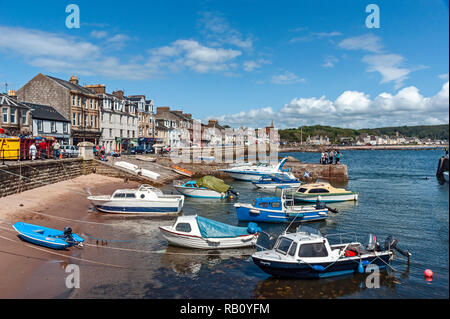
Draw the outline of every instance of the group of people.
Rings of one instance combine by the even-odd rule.
[[[340,164],[340,160],[342,157],[342,155],[338,149],[338,151],[334,150],[330,150],[329,152],[322,152],[321,155],[320,163],[323,164]]]
[[[38,154],[40,159],[49,158],[50,158],[51,155],[46,152],[51,150],[48,148],[50,141],[46,142],[45,138],[38,143],[33,142],[30,146],[29,150],[30,154],[31,160],[35,160]],[[58,141],[56,140],[52,143],[53,153],[53,159],[57,159],[61,158],[61,153],[60,151],[61,147]]]

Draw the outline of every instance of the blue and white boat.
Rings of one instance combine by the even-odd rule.
[[[323,205],[310,206],[294,205],[294,200],[293,195],[295,190],[287,186],[277,187],[277,193],[279,193],[279,197],[264,197],[255,199],[252,204],[244,203],[236,203],[235,206],[238,220],[243,221],[268,222],[293,222],[291,221],[301,222],[316,221],[325,219],[328,217],[329,209]]]
[[[77,235],[72,233],[72,228],[67,227],[62,231],[41,226],[20,222],[18,222],[12,226],[19,233],[18,237],[25,241],[38,245],[54,249],[65,249],[72,246],[82,246],[84,239]]]
[[[261,229],[254,223],[249,223],[248,227],[239,227],[226,224],[199,216],[195,215],[190,215],[186,216],[179,216],[176,221],[172,226],[163,226],[159,227],[162,235],[170,245],[192,248],[203,249],[215,249],[238,248],[254,246],[258,238],[259,233],[261,233]]]
[[[280,186],[289,186],[295,188],[293,187],[299,188],[302,184],[303,183],[296,178],[290,178],[289,176],[277,174],[273,174],[271,175],[267,175],[263,176],[257,181],[253,181],[252,183],[255,187],[263,189],[275,189]]]
[[[412,255],[407,251],[397,248],[397,240],[391,236],[386,239],[382,248],[378,243],[371,245],[364,246],[356,240],[352,242],[330,245],[327,236],[322,236],[318,230],[314,230],[308,227],[307,230],[298,230],[294,233],[284,233],[280,235],[272,249],[265,249],[256,245],[263,250],[255,252],[252,256],[254,263],[265,272],[271,275],[279,277],[302,278],[323,278],[356,273],[356,272],[363,273],[368,265],[375,265],[381,268],[386,268],[394,257],[394,249],[409,258]],[[336,234],[341,236],[346,234]]]
[[[233,187],[225,183],[224,181],[213,176],[205,176],[197,180],[191,180],[186,182],[182,182],[178,181],[173,184],[174,188],[179,192],[185,196],[189,197],[198,198],[207,198],[214,199],[231,198],[234,196],[238,196],[239,194],[233,190]]]
[[[261,177],[272,174],[278,174],[295,180],[295,177],[289,169],[282,169],[288,158],[285,158],[275,165],[271,165],[268,163],[260,163],[252,165],[248,165],[232,166],[226,169],[220,170],[229,174],[233,178],[237,180],[248,181],[257,181],[261,179]]]
[[[154,216],[177,214],[181,211],[184,204],[184,195],[165,195],[158,189],[149,185],[142,185],[137,189],[118,189],[111,195],[88,196],[88,198],[91,202],[100,212],[120,214],[129,214],[142,215],[146,214]]]

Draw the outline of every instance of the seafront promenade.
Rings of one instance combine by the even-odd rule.
[[[422,150],[441,149],[448,148],[448,145],[436,144],[425,144],[421,145],[365,145],[360,146],[356,145],[341,146],[329,145],[311,145],[289,146],[283,146],[279,148],[279,153],[286,152],[321,152],[324,150],[338,150],[342,151],[344,150],[348,151],[355,150]]]

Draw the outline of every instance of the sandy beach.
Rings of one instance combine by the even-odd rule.
[[[0,220],[12,223],[21,221],[59,229],[69,226],[73,229],[74,233],[85,233],[90,231],[98,236],[106,231],[101,227],[94,228],[95,223],[108,222],[108,218],[90,210],[90,204],[86,197],[90,194],[108,194],[119,188],[133,188],[138,185],[133,182],[125,183],[123,179],[92,174],[83,176],[70,180],[33,189],[22,193],[0,198]],[[68,263],[82,264],[91,273],[103,272],[105,267],[113,268],[94,263],[85,262],[81,259],[92,260],[101,260],[103,251],[95,252],[95,249],[85,250],[73,249],[65,251],[52,251],[48,249],[26,243],[20,240],[10,225],[0,221],[0,271],[3,275],[0,279],[0,298],[66,298],[70,293],[65,285],[65,279],[68,274],[64,271]],[[62,220],[54,217],[61,217],[75,220]],[[43,213],[50,216],[40,215],[33,212]],[[76,220],[84,221],[88,223],[75,222]],[[105,264],[113,264],[112,261]]]

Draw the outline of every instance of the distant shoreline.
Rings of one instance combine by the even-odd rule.
[[[322,146],[309,146],[287,147],[285,148],[281,147],[278,149],[279,153],[300,152],[308,152],[319,153],[325,150],[343,150],[347,151],[354,150],[423,150],[442,149],[448,148],[448,145],[387,145],[365,146],[328,146],[324,145]]]

